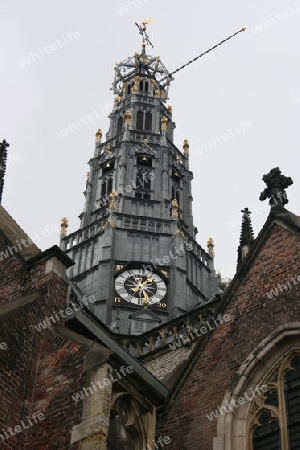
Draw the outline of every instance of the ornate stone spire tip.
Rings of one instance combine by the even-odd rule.
[[[278,206],[276,205],[283,206],[288,203],[287,195],[285,189],[292,185],[293,181],[291,177],[286,177],[281,174],[281,170],[277,167],[272,169],[269,173],[264,175],[261,179],[266,183],[267,187],[264,190],[260,195],[259,200],[263,201],[269,197],[269,203],[271,207]]]
[[[214,241],[212,237],[210,237],[207,242],[207,246],[209,257],[210,255],[213,259],[215,255],[214,247],[215,247]]]
[[[60,235],[61,237],[65,237],[67,234],[68,223],[68,219],[65,217],[64,216],[61,220],[61,228]]]

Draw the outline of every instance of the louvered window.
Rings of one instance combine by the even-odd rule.
[[[258,424],[254,428],[252,432],[252,450],[300,450],[300,356],[296,356],[288,360],[283,364],[274,381],[270,383],[270,390],[264,402],[264,407],[262,411],[260,410],[257,420]],[[285,373],[284,379],[278,375],[280,373]]]

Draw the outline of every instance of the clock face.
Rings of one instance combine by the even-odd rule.
[[[167,289],[165,282],[156,274],[148,270],[140,269],[131,269],[123,272],[115,279],[115,288],[118,294],[123,300],[140,305],[145,305],[151,306],[151,305],[161,301],[165,297]]]

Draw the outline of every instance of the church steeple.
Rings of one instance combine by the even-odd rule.
[[[254,236],[253,229],[250,216],[251,212],[246,206],[241,212],[243,213],[242,220],[242,224],[240,237],[240,241],[238,249],[238,257],[237,268],[239,268],[243,260],[244,260],[248,253],[254,241]]]
[[[189,169],[189,143],[185,139],[182,151],[175,146],[173,133],[175,126],[172,117],[172,107],[166,105],[171,77],[159,56],[150,56],[146,51],[146,42],[150,43],[145,22],[140,30],[143,37],[142,50],[116,65],[114,81],[112,87],[115,98],[113,109],[109,117],[110,125],[104,142],[100,128],[96,134],[94,157],[89,161],[90,169],[86,184],[84,209],[80,216],[81,222],[79,231],[62,238],[61,246],[76,263],[70,270],[70,276],[87,295],[94,295],[97,299],[93,312],[108,325],[115,322],[117,315],[120,333],[139,333],[177,316],[201,301],[205,301],[218,292],[218,279],[214,271],[213,258],[195,241],[196,229],[193,223],[191,182],[194,176]]]

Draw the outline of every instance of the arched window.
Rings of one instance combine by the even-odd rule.
[[[137,165],[140,165],[148,167],[152,167],[152,157],[146,154],[142,155],[138,155],[137,158]]]
[[[131,84],[128,84],[127,87],[127,94],[128,96],[131,92],[131,86],[132,88]]]
[[[149,179],[149,171],[143,169],[139,169],[137,173],[137,179],[136,181],[137,189],[145,189],[150,190],[151,188],[151,179]]]
[[[145,199],[150,200],[151,198],[151,179],[152,177],[149,178],[151,171],[144,169],[140,168],[137,172],[135,197],[141,199]]]
[[[137,448],[135,444],[135,433],[127,427],[128,414],[124,408],[119,411],[112,410],[110,416],[110,424],[108,438],[108,444],[107,446],[108,450],[134,450]]]
[[[280,381],[270,383],[271,388],[270,393],[265,400],[262,412],[258,412],[257,423],[252,432],[252,450],[296,450],[300,449],[300,356],[295,356],[285,361],[279,369],[275,379]],[[284,374],[283,378],[280,373]]]
[[[118,392],[118,398],[114,403],[110,414],[109,427],[107,441],[106,445],[108,450],[141,450],[142,448],[146,448],[147,435],[152,431],[147,411],[142,411],[136,400],[130,396],[126,394],[122,396]],[[149,424],[148,426],[144,424]]]
[[[112,192],[113,188],[113,177],[111,176],[108,177],[103,179],[101,185],[101,198],[99,202],[99,207],[101,207],[105,205],[109,202],[109,194]]]
[[[253,435],[253,450],[280,450],[280,433],[278,420],[272,420],[270,413],[264,412],[261,416],[259,420],[259,425],[255,429]]]
[[[107,173],[108,172],[112,171],[114,168],[115,163],[115,159],[109,159],[111,160],[106,160],[102,165],[102,173],[103,175]]]
[[[146,112],[145,117],[145,130],[147,131],[151,131],[152,129],[152,114],[150,112]]]
[[[172,187],[172,196],[171,200],[176,199],[179,207],[180,204],[180,192],[178,188],[175,188],[174,184]]]
[[[137,114],[136,127],[138,130],[151,131],[152,131],[152,116],[151,112],[147,111],[138,111]]]
[[[143,125],[144,115],[143,111],[138,111],[137,113],[137,117],[136,128],[139,130],[143,130]]]
[[[123,118],[121,115],[118,119],[117,126],[117,133],[121,133],[123,129]]]
[[[285,379],[285,398],[287,409],[287,424],[289,440],[290,450],[300,449],[300,356],[296,356],[291,363],[291,370],[287,372]]]

